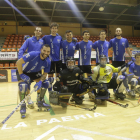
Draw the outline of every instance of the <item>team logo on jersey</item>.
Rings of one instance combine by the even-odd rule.
[[[134,70],[134,72],[137,72],[137,70]]]
[[[122,42],[123,47],[125,44],[125,42]]]
[[[75,46],[73,46],[73,50],[75,50]]]
[[[58,78],[57,76],[56,81],[60,81],[59,76]]]
[[[106,69],[105,68],[104,73],[110,73],[111,71],[111,69]]]
[[[110,45],[106,44],[107,47]]]
[[[92,45],[90,45],[90,48],[92,48]]]
[[[50,42],[52,42],[52,39],[50,39]]]
[[[26,58],[30,57],[30,56],[29,52],[26,56]]]
[[[92,74],[94,73],[94,70],[91,70]]]
[[[39,41],[39,44],[43,45],[42,44],[44,43]]]
[[[75,76],[77,77],[79,74],[80,73],[76,73]]]
[[[41,65],[41,69],[44,69],[46,67],[42,66]]]
[[[57,42],[60,43],[60,39],[57,39]]]

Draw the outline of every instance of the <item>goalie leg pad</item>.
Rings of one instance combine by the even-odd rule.
[[[50,91],[49,98],[50,103],[51,103],[55,105],[59,105],[60,104],[59,101],[59,92],[55,91]]]

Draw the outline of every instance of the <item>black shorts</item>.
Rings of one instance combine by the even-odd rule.
[[[51,65],[50,72],[47,74],[52,74],[56,72],[57,73],[59,73],[62,69],[62,61],[51,61]],[[56,66],[56,70],[55,72],[55,68]]]
[[[66,63],[62,63],[62,70],[63,70],[67,68]]]
[[[84,65],[82,66],[78,66],[83,72],[84,73],[92,74],[91,69],[91,65]]]
[[[41,71],[30,73],[28,73],[24,72],[22,73],[30,77],[31,82],[32,82],[37,79],[40,78],[41,78],[42,74],[42,72]],[[18,81],[22,80],[19,75],[18,70],[16,70],[17,79]]]
[[[117,78],[112,78],[108,84],[108,89],[116,89],[118,85],[116,79]]]
[[[125,61],[112,61],[112,65],[115,67],[119,67],[125,64]]]

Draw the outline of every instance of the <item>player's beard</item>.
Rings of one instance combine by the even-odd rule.
[[[46,55],[43,53],[41,53],[41,56],[45,59],[50,55]]]

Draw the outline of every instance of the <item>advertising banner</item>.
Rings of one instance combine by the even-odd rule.
[[[11,72],[11,82],[13,82],[17,81],[16,69],[12,69]]]
[[[0,70],[0,82],[8,82],[8,77],[7,70]]]
[[[0,52],[0,60],[17,60],[17,52]]]

